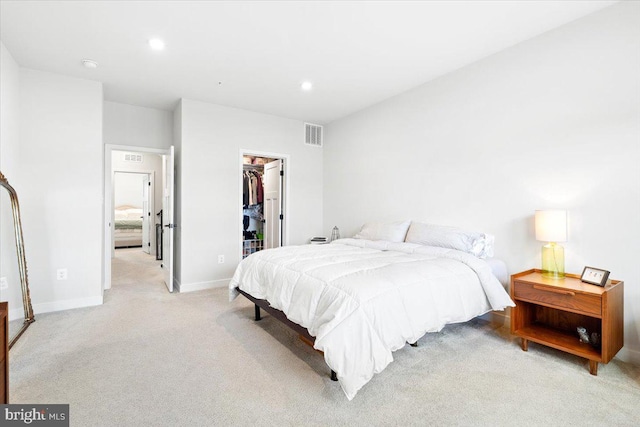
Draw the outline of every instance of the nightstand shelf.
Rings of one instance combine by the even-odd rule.
[[[516,304],[511,313],[511,333],[520,337],[522,350],[527,351],[529,341],[548,346],[589,360],[589,372],[597,376],[597,363],[608,363],[623,346],[623,281],[610,280],[605,288],[581,282],[579,276],[569,274],[563,279],[553,279],[545,278],[540,270],[529,270],[511,276],[511,296]],[[589,334],[595,332],[600,336],[601,346],[597,347],[580,342],[577,332],[577,326],[585,327]]]
[[[520,329],[514,332],[514,334],[531,341],[564,351],[590,360],[602,361],[601,352],[593,347],[589,344],[580,342],[575,333],[571,333],[555,329],[545,325],[539,324],[535,324]]]

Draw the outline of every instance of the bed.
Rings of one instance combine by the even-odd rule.
[[[261,251],[248,257],[240,263],[229,285],[231,301],[241,293],[256,303],[256,315],[260,314],[257,303],[283,313],[285,322],[291,323],[311,337],[314,348],[324,353],[325,362],[332,369],[349,401],[377,373],[381,372],[393,359],[392,352],[401,348],[407,343],[413,344],[426,333],[440,331],[446,324],[466,321],[492,310],[501,310],[514,304],[480,253],[488,246],[477,244],[477,239],[462,239],[431,230],[428,238],[423,238],[425,229],[418,226],[413,234],[407,233],[408,224],[403,233],[360,233],[353,238],[341,239],[326,245],[289,246]],[[370,239],[366,237],[385,237],[390,240]]]
[[[125,205],[115,207],[114,214],[114,248],[138,247],[142,246],[142,209],[136,207]]]

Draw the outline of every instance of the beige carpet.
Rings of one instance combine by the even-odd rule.
[[[293,332],[267,315],[259,322],[252,321],[253,305],[241,298],[229,304],[226,288],[183,294],[169,294],[162,282],[158,262],[136,250],[119,251],[114,263],[113,288],[106,293],[103,306],[41,315],[11,351],[11,403],[70,403],[71,426],[199,426],[222,425],[441,425],[603,425],[640,426],[640,368],[616,361],[600,366],[598,377],[589,375],[585,360],[532,344],[528,353],[522,352],[506,330],[479,320],[460,325],[450,325],[439,333],[425,336],[417,348],[405,347],[394,354],[396,360],[362,389],[353,401],[347,401],[338,384],[329,380],[329,372],[320,355],[299,340]]]

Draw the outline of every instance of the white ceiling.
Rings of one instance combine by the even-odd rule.
[[[386,2],[238,2],[188,1],[4,1],[0,1],[0,38],[20,66],[104,82],[105,100],[171,110],[182,97],[319,123],[327,123],[407,90],[527,39],[610,5],[616,2],[595,0],[535,1],[531,0]],[[167,48],[161,52],[150,51],[147,42],[150,37],[161,37]],[[100,64],[94,71],[81,66],[82,58],[91,58]],[[315,85],[311,92],[301,92],[300,85],[306,79]]]

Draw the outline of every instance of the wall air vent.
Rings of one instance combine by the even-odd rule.
[[[322,147],[323,143],[323,126],[307,123],[305,123],[305,144],[320,147]]]
[[[124,161],[128,162],[141,163],[143,162],[143,156],[142,154],[132,153],[124,153]]]

